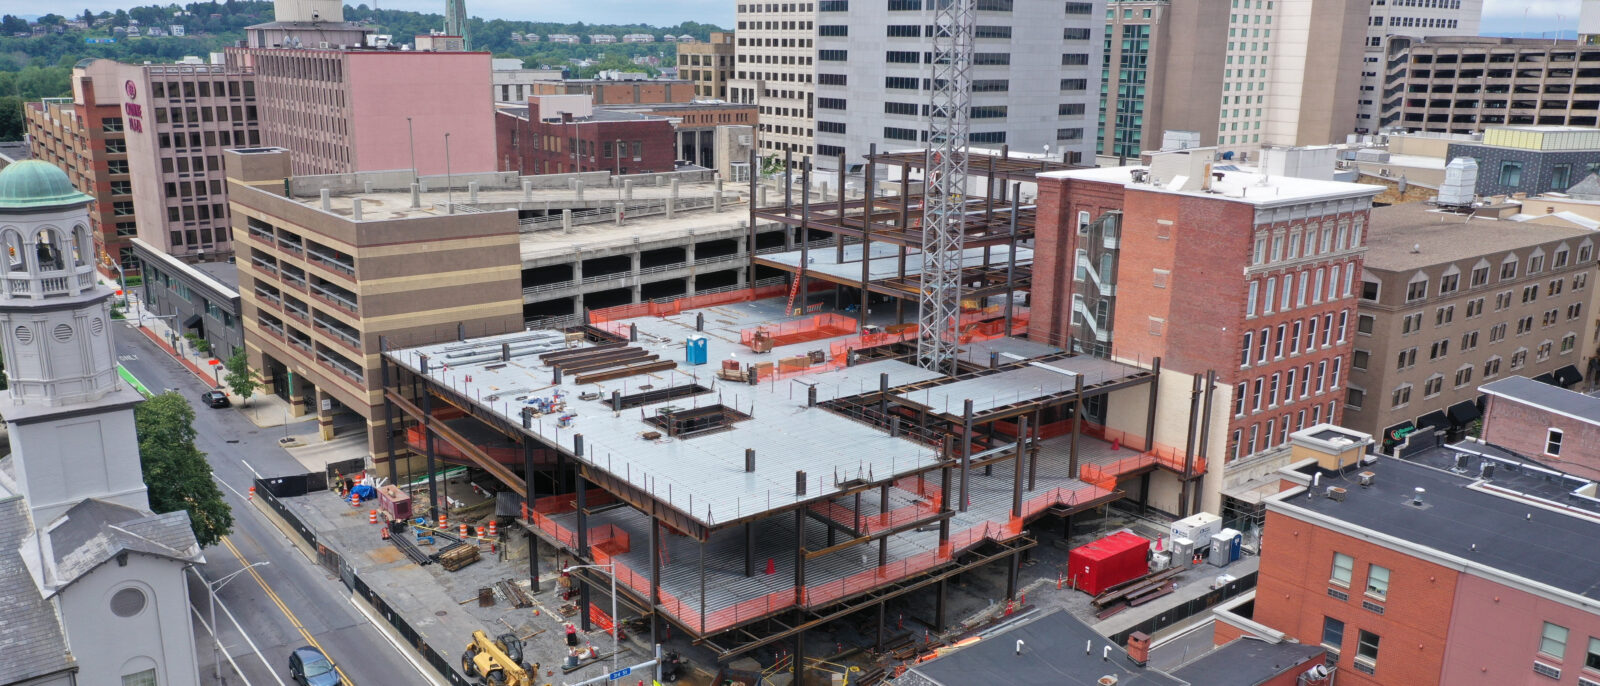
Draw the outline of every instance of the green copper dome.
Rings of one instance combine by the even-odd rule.
[[[66,173],[54,165],[39,160],[25,160],[10,164],[0,171],[0,210],[44,209],[81,204],[92,201],[92,197],[77,190],[71,183]]]

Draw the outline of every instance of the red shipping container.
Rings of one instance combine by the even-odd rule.
[[[1150,540],[1126,532],[1120,532],[1071,550],[1069,554],[1069,579],[1075,581],[1076,587],[1092,595],[1098,595],[1106,589],[1147,574],[1149,570],[1147,556]]]

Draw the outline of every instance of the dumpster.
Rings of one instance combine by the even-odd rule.
[[[1150,544],[1149,540],[1127,532],[1119,532],[1091,543],[1072,549],[1069,553],[1069,575],[1076,587],[1092,595],[1097,595],[1111,587],[1147,574],[1149,570],[1147,555]]]

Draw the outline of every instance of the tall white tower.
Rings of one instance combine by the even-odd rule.
[[[8,388],[0,398],[0,410],[9,430],[17,481],[26,496],[34,522],[47,523],[86,498],[94,498],[144,511],[149,509],[142,475],[132,408],[143,399],[119,380],[111,334],[110,300],[114,293],[97,282],[86,204],[94,199],[74,189],[64,172],[42,161],[23,161],[0,170],[0,346]]]

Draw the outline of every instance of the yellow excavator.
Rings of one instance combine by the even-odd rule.
[[[462,669],[466,676],[477,679],[480,683],[495,686],[534,686],[534,678],[538,668],[523,662],[523,641],[512,634],[504,634],[492,639],[483,631],[479,630],[472,633],[472,639],[461,657]]]

